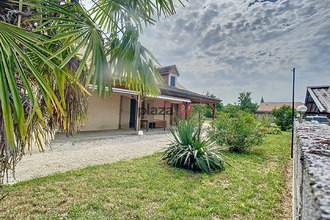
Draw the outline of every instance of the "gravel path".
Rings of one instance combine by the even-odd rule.
[[[17,165],[16,170],[16,181],[12,178],[9,179],[9,184],[12,184],[21,181],[49,175],[55,173],[78,169],[93,165],[97,165],[115,162],[122,160],[127,160],[133,158],[151,154],[156,152],[163,151],[171,141],[170,133],[163,133],[161,134],[150,134],[141,136],[133,135],[120,136],[103,139],[92,140],[57,142],[52,143],[51,149],[48,150],[43,153],[34,153],[31,155],[25,155]]]

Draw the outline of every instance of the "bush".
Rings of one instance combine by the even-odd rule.
[[[256,120],[262,124],[262,126],[266,127],[270,127],[270,126],[273,122],[274,124],[275,118],[273,115],[269,114],[260,114],[262,115],[257,115]]]
[[[263,132],[261,133],[268,134],[280,134],[282,133],[280,127],[273,123],[270,126],[266,127],[267,126],[262,126],[261,131]]]
[[[217,142],[220,146],[224,145],[228,145],[230,151],[235,152],[241,152],[246,151],[252,147],[252,146],[261,144],[265,135],[262,132],[260,123],[256,122],[253,114],[241,113],[236,118],[232,118],[227,114],[222,114],[211,124],[211,128],[209,128],[208,133],[211,139]]]
[[[240,112],[244,112],[240,110],[240,106],[239,106],[235,104],[234,105],[232,104],[228,104],[223,108],[222,112],[224,113],[228,113],[227,114],[231,116],[229,117],[237,117],[238,114],[240,114]],[[223,113],[219,113],[217,116],[217,117],[221,115]]]
[[[204,117],[205,116],[207,118],[212,118],[213,114],[213,112],[211,108],[207,108],[205,111]]]
[[[223,159],[220,153],[220,148],[211,143],[207,140],[203,140],[200,136],[200,129],[196,129],[192,122],[188,121],[182,121],[178,123],[176,130],[171,129],[171,132],[174,138],[174,142],[170,144],[168,149],[164,153],[163,160],[167,160],[167,164],[180,168],[191,170],[195,172],[200,171],[208,173],[215,170],[223,170],[225,161]]]
[[[274,125],[275,117],[270,114],[261,114],[256,117],[256,119],[261,125],[261,129],[262,133],[267,134],[281,134],[281,131],[279,127],[275,124]]]
[[[285,131],[291,128],[292,126],[292,107],[287,105],[285,105],[278,109],[273,109],[271,113],[275,117],[275,121],[276,125],[280,126],[281,130],[284,131]],[[297,114],[296,110],[295,112],[294,110],[294,116],[298,115]]]

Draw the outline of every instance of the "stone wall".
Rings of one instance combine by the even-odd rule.
[[[309,123],[310,122],[304,122],[300,124],[296,122],[295,126],[294,147],[294,156],[293,193],[293,219],[330,219],[330,126],[326,125]]]

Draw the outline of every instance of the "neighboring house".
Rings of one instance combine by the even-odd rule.
[[[153,122],[152,127],[161,127],[175,124],[175,117],[178,117],[179,109],[183,106],[182,103],[187,104],[201,103],[209,105],[213,110],[213,118],[215,115],[215,104],[221,102],[221,100],[213,98],[190,91],[183,87],[178,81],[180,75],[175,65],[159,68],[158,70],[163,79],[163,84],[159,85],[161,93],[158,97],[143,96],[134,91],[123,88],[114,87],[112,96],[108,98],[103,98],[98,96],[96,91],[91,92],[92,95],[89,99],[89,106],[87,116],[88,118],[82,131],[94,131],[101,130],[124,129],[133,128],[138,129],[144,121],[145,122],[144,126],[150,126],[147,122]],[[185,117],[186,115],[180,116]]]
[[[278,109],[283,106],[286,105],[292,106],[292,102],[264,102],[264,99],[262,98],[259,106],[256,112],[256,114],[266,114],[266,113],[270,114],[273,109]],[[303,105],[305,104],[301,102],[295,102],[294,105],[295,110],[298,106]]]
[[[330,86],[309,86],[311,87],[307,87],[307,89],[305,101],[305,105],[307,109],[306,115],[312,115],[327,116],[329,122],[330,120]]]

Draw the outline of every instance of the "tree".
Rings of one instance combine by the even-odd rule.
[[[174,4],[173,0],[133,0],[129,1],[105,0],[91,0],[94,4],[89,11],[77,0],[23,0],[18,3],[13,1],[3,0],[0,3],[0,125],[0,184],[9,169],[14,169],[16,164],[24,153],[26,148],[31,149],[32,145],[37,144],[42,150],[43,144],[53,134],[54,128],[58,128],[69,133],[74,133],[86,117],[86,99],[88,95],[87,88],[91,82],[97,90],[99,95],[105,97],[107,92],[111,96],[113,83],[124,85],[128,88],[146,94],[156,95],[160,92],[157,84],[161,78],[154,64],[156,60],[153,56],[139,41],[139,35],[142,31],[143,24],[154,24],[157,17],[175,14]]]
[[[231,116],[229,117],[237,117],[237,115],[240,111],[240,105],[239,107],[236,103],[232,104],[228,103],[223,109],[222,112],[227,113]]]
[[[239,93],[238,101],[238,105],[239,105],[241,110],[244,111],[252,113],[255,113],[258,108],[258,105],[256,103],[252,103],[251,92],[241,92],[243,93]]]
[[[211,108],[207,108],[206,110],[205,108],[205,112],[204,116],[207,118],[212,118],[213,114],[213,112]],[[217,113],[218,112],[221,112],[223,110],[224,106],[222,102],[217,103],[215,104],[216,108]],[[213,94],[208,91],[206,92],[206,96],[213,98],[218,98],[217,96]]]
[[[282,131],[285,131],[291,128],[292,126],[292,107],[287,105],[285,105],[277,109],[273,109],[271,113],[275,118],[275,123],[280,127]],[[298,115],[297,114],[296,110],[295,112],[294,110],[294,116]]]

